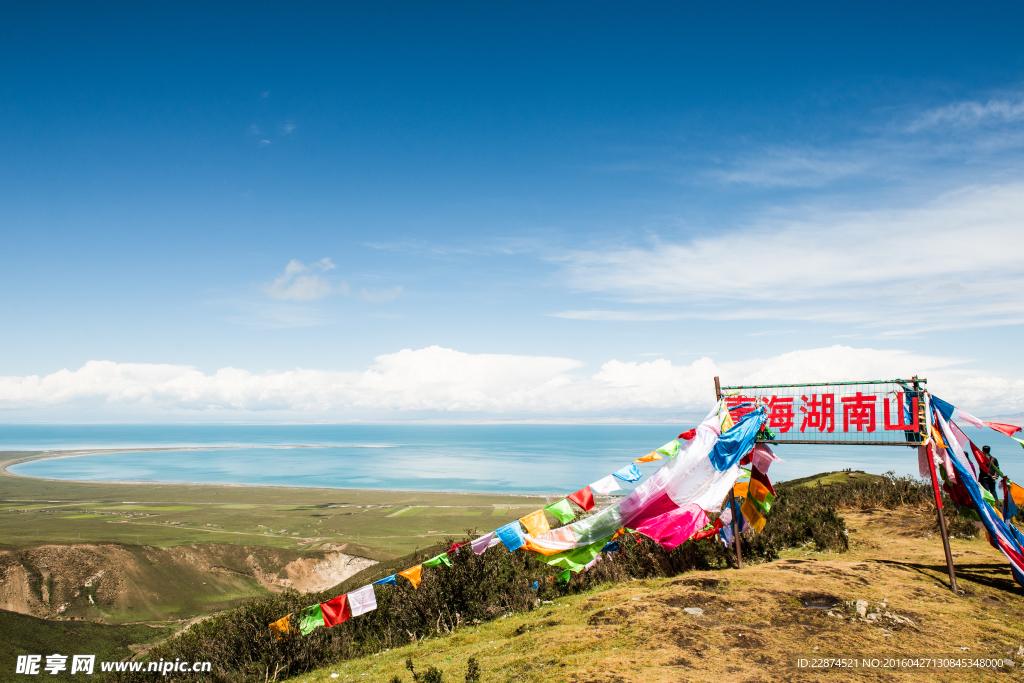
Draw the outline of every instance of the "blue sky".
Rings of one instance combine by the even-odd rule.
[[[1024,370],[1017,344],[1024,318],[1024,55],[1018,34],[1024,9],[1015,4],[787,5],[586,4],[430,7],[409,5],[154,4],[26,6],[10,10],[0,30],[0,320],[0,419],[295,417],[330,419],[447,415],[659,417],[707,404],[707,376],[792,381],[929,373],[936,390],[992,415],[1024,412]]]

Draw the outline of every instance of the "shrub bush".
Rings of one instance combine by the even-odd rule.
[[[304,636],[295,631],[277,640],[267,625],[282,617],[413,565],[448,548],[452,540],[402,559],[375,565],[329,591],[303,594],[288,592],[252,600],[235,609],[200,622],[150,651],[149,659],[212,661],[213,672],[201,674],[178,673],[176,680],[233,683],[281,680],[342,660],[354,658],[454,631],[459,627],[490,620],[507,613],[533,609],[540,601],[591,589],[597,585],[681,574],[687,571],[723,568],[735,564],[733,553],[714,538],[687,542],[669,552],[645,537],[628,534],[620,539],[620,552],[605,553],[605,559],[564,585],[554,579],[555,570],[526,552],[509,553],[499,545],[478,556],[467,547],[449,556],[454,566],[423,569],[423,580],[417,591],[405,579],[376,591],[378,609],[330,629],[320,628]],[[933,504],[930,484],[890,475],[881,481],[844,483],[830,486],[781,485],[762,534],[743,533],[742,541],[745,562],[771,561],[784,549],[813,542],[818,550],[842,552],[848,548],[844,520],[836,510]],[[113,673],[114,681],[151,683],[151,674]]]

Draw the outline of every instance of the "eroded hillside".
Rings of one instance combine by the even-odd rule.
[[[113,623],[146,620],[185,619],[229,606],[239,600],[289,588],[304,592],[325,589],[372,565],[375,561],[333,550],[302,553],[273,547],[206,544],[163,548],[114,544],[67,544],[0,550],[0,609],[46,618],[83,619]]]

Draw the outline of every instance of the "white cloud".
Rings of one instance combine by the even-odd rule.
[[[651,413],[704,411],[714,401],[712,377],[721,376],[723,384],[841,381],[851,379],[926,376],[933,391],[979,415],[1011,414],[1024,410],[1024,380],[963,368],[961,360],[896,351],[838,346],[792,352],[771,358],[717,363],[707,356],[681,366],[663,358],[642,362],[607,361],[596,373],[581,373],[582,363],[570,358],[497,354],[470,354],[437,346],[382,355],[366,370],[345,372],[304,369],[255,373],[227,366],[209,375],[189,366],[90,361],[76,371],[62,370],[46,376],[0,377],[0,410],[9,415],[47,417],[62,407],[78,415],[99,413],[112,414],[239,416],[256,412],[321,419],[346,419],[354,415],[395,418],[412,412],[456,416],[462,412],[540,418],[581,415],[624,416]]]
[[[683,243],[659,242],[650,247],[571,252],[562,261],[570,286],[643,307],[643,312],[567,311],[557,316],[589,319],[654,319],[657,314],[724,319],[792,319],[854,323],[902,332],[1024,322],[1024,263],[1019,256],[1024,250],[1024,183],[958,190],[917,208],[838,213],[808,210],[794,219],[765,219],[738,232],[704,235]]]
[[[868,155],[849,152],[841,153],[811,149],[795,149],[779,147],[764,150],[756,156],[742,160],[733,169],[720,174],[725,182],[748,184],[764,187],[820,187],[840,178],[864,173],[872,167],[872,161]]]
[[[293,259],[287,265],[283,274],[277,278],[271,283],[263,287],[263,291],[273,298],[281,300],[307,301],[325,297],[333,291],[340,291],[345,294],[349,293],[347,284],[334,285],[327,279],[316,273],[329,271],[337,268],[328,257],[321,260],[308,265]]]
[[[941,126],[951,126],[965,128],[991,123],[1009,123],[1024,120],[1024,100],[992,99],[986,102],[970,101],[961,102],[929,110],[915,120],[909,127],[910,132]]]

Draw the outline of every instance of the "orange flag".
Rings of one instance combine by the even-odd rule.
[[[291,620],[292,614],[289,614],[274,622],[269,624],[270,630],[274,633],[277,640],[283,640],[286,634],[291,633]]]
[[[536,537],[550,530],[550,526],[542,508],[524,517],[519,520],[523,525],[531,536]]]
[[[642,463],[651,462],[663,459],[662,455],[656,451],[653,451],[647,455],[640,458],[634,460],[634,463]]]
[[[405,577],[413,584],[414,589],[417,589],[422,579],[422,565],[418,565],[414,567],[398,573],[398,575]]]

